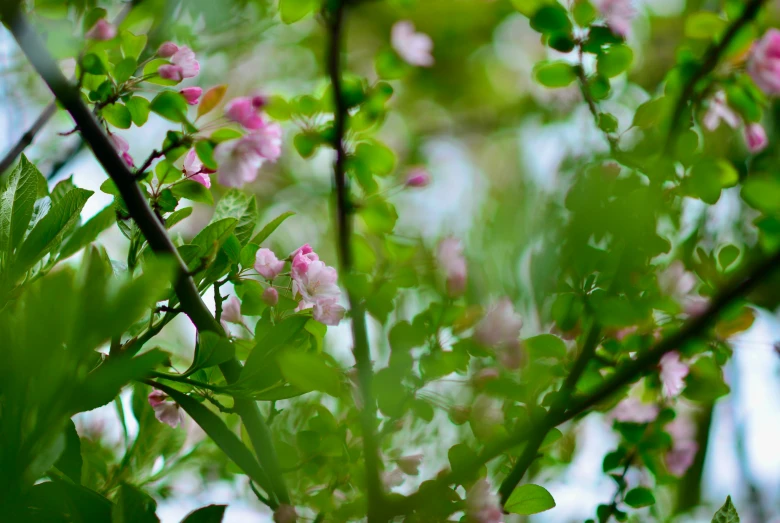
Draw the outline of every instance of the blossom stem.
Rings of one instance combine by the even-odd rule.
[[[337,244],[343,281],[353,270],[353,258],[351,247],[353,203],[350,198],[350,190],[346,172],[347,153],[345,147],[347,109],[342,90],[342,65],[341,60],[346,6],[344,0],[337,0],[326,5],[325,17],[328,22],[329,40],[327,67],[334,94],[334,147],[336,151],[334,166],[334,188],[337,217]],[[350,308],[355,360],[357,369],[359,388],[363,402],[360,418],[361,422],[367,489],[369,523],[383,519],[382,511],[383,497],[380,476],[380,461],[376,436],[376,406],[372,390],[373,375],[364,308],[361,299],[348,288],[347,293]]]
[[[204,303],[177,250],[164,227],[158,220],[136,181],[134,174],[116,151],[111,141],[82,100],[78,87],[68,82],[21,10],[19,1],[0,2],[0,17],[12,34],[29,61],[51,90],[59,102],[70,114],[78,126],[83,138],[90,146],[99,162],[114,182],[130,213],[153,250],[174,260],[178,268],[174,288],[182,308],[188,315],[199,331],[211,331],[225,337],[224,331]],[[273,492],[280,502],[289,504],[289,495],[279,465],[268,428],[255,401],[246,399],[236,399],[235,408],[244,423],[260,462],[270,479]],[[218,366],[230,385],[239,379],[243,366],[234,357]]]
[[[664,153],[669,154],[672,150],[687,106],[690,101],[692,108],[700,99],[702,93],[696,93],[697,84],[707,75],[716,68],[722,56],[741,29],[756,17],[760,8],[767,0],[750,0],[745,6],[741,14],[728,28],[721,39],[710,47],[705,54],[701,64],[690,76],[680,92],[674,110],[671,114],[671,123],[664,148]]]

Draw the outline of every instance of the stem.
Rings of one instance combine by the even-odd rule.
[[[18,1],[0,1],[0,14],[27,58],[64,108],[70,113],[85,140],[93,151],[97,159],[114,182],[130,213],[144,235],[153,251],[171,258],[177,263],[178,273],[174,287],[182,309],[188,315],[199,331],[212,331],[222,336],[226,335],[201,298],[197,288],[163,225],[159,222],[136,182],[133,174],[125,163],[118,155],[111,142],[80,97],[79,89],[68,82],[21,11]],[[289,503],[289,497],[273,446],[269,430],[262,417],[255,401],[237,398],[235,407],[245,425],[260,462],[268,474],[275,492],[281,503]],[[228,383],[235,383],[239,378],[243,367],[236,358],[218,365]]]
[[[700,95],[695,93],[696,84],[716,68],[722,56],[740,29],[755,18],[760,8],[766,0],[750,0],[745,7],[739,18],[730,25],[720,41],[709,48],[705,55],[703,62],[690,77],[684,85],[674,110],[671,114],[672,122],[664,148],[664,153],[669,154],[674,144],[681,122],[681,118],[684,113],[689,101],[694,105],[699,101]]]
[[[715,322],[721,313],[736,300],[747,294],[775,272],[780,266],[780,250],[754,266],[742,276],[732,279],[712,301],[707,311],[701,315],[686,322],[679,330],[663,339],[650,349],[640,354],[634,359],[619,365],[613,375],[590,393],[584,396],[572,396],[567,410],[549,421],[550,426],[557,426],[587,412],[591,407],[604,401],[624,387],[634,382],[656,366],[661,357],[668,352],[678,349],[690,341],[705,334],[710,325]],[[547,426],[542,426],[534,430],[526,423],[521,426],[511,435],[486,447],[481,454],[463,465],[457,474],[452,472],[430,482],[413,494],[397,501],[388,507],[388,512],[395,515],[406,514],[434,499],[439,499],[451,484],[457,484],[470,479],[485,464],[510,449],[527,441],[532,441],[538,438],[538,433],[547,430]]]
[[[350,200],[350,190],[345,168],[347,157],[344,141],[346,128],[347,107],[343,97],[341,53],[346,6],[342,0],[336,0],[326,15],[329,25],[329,44],[327,60],[328,71],[334,94],[334,147],[337,151],[334,166],[334,190],[337,209],[337,244],[343,280],[352,272],[352,255],[350,243],[352,234],[352,220],[353,206]],[[354,346],[353,350],[358,374],[358,381],[363,403],[360,417],[364,451],[368,504],[368,522],[379,521],[383,499],[380,477],[380,461],[375,430],[376,420],[376,407],[372,391],[373,374],[364,308],[360,298],[348,289],[347,293],[351,314]]]
[[[49,121],[56,111],[56,103],[52,100],[44,109],[32,125],[20,138],[7,154],[0,161],[0,174],[8,170],[11,166],[26,148],[31,145],[37,135]]]

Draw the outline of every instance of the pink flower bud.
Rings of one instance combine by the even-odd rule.
[[[149,404],[152,406],[157,420],[170,426],[175,429],[181,423],[183,416],[179,405],[172,401],[167,401],[168,397],[164,392],[155,389],[148,397]]]
[[[262,300],[267,304],[272,307],[277,305],[279,299],[279,295],[277,290],[273,287],[269,287],[265,289],[262,295]]]
[[[189,105],[196,105],[199,103],[199,99],[202,93],[202,88],[198,87],[188,87],[181,90],[180,93],[185,99]]]
[[[157,53],[160,57],[165,58],[169,58],[173,56],[179,49],[177,45],[169,41],[162,44],[158,49]]]
[[[159,67],[157,71],[160,77],[165,79],[172,80],[178,82],[182,81],[184,77],[182,68],[179,66],[171,64],[167,64]]]
[[[278,260],[275,254],[270,249],[262,248],[257,251],[254,267],[258,274],[269,280],[272,280],[282,272],[285,262],[282,260]]]
[[[287,504],[283,504],[278,507],[274,513],[273,518],[274,523],[296,523],[298,517],[294,507]]]
[[[223,305],[223,310],[221,319],[227,322],[232,323],[239,324],[243,323],[243,317],[241,313],[241,304],[235,296],[231,296]]]
[[[765,129],[759,123],[752,123],[745,126],[745,137],[748,148],[751,153],[756,154],[766,148],[768,141]]]
[[[264,95],[254,95],[251,99],[252,105],[254,109],[258,111],[267,106],[268,102],[268,97]]]
[[[117,34],[117,30],[115,26],[106,20],[101,18],[95,23],[85,35],[86,39],[101,41],[106,41],[115,38]]]
[[[409,171],[406,178],[405,185],[408,187],[420,188],[429,185],[431,178],[429,173],[424,169],[419,167],[413,169]]]
[[[155,407],[163,403],[169,397],[165,393],[159,390],[155,389],[148,396],[148,401],[151,406]]]
[[[253,98],[247,97],[237,97],[230,101],[225,107],[225,114],[227,118],[241,125],[249,130],[256,130],[262,128],[265,122],[259,113],[253,102]]]

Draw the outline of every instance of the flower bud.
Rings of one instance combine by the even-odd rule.
[[[173,56],[179,49],[177,45],[169,41],[164,43],[159,47],[157,52],[158,56],[164,58],[168,58]]]
[[[279,298],[278,292],[274,287],[269,287],[262,293],[262,300],[267,304],[272,307],[277,305]]]
[[[86,38],[91,40],[104,41],[110,40],[116,37],[118,28],[106,20],[101,18],[95,22],[95,23],[85,35]]]
[[[419,188],[426,187],[430,182],[431,178],[429,173],[425,169],[418,167],[409,171],[406,178],[405,185],[408,187]]]
[[[185,99],[189,105],[198,105],[200,97],[202,93],[202,88],[198,87],[188,87],[181,90],[180,93]]]

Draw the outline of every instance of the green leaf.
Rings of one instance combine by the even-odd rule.
[[[740,253],[740,249],[736,245],[729,244],[720,249],[718,253],[718,260],[721,266],[724,271],[728,269],[737,259]]]
[[[113,75],[116,82],[120,85],[130,79],[135,72],[138,66],[137,62],[135,58],[128,57],[119,62],[115,67]]]
[[[589,0],[581,0],[574,3],[572,10],[572,14],[575,21],[580,27],[587,27],[595,20],[599,13]]]
[[[248,357],[241,375],[241,381],[251,379],[253,375],[261,373],[269,364],[274,359],[273,355],[281,349],[287,346],[297,335],[303,331],[309,318],[301,315],[293,315],[283,320],[274,326],[267,334],[257,341],[257,343]]]
[[[565,87],[571,84],[576,78],[576,74],[573,66],[565,62],[559,61],[555,62],[541,62],[536,65],[534,69],[534,77],[539,83],[547,87],[556,88]]]
[[[535,30],[542,33],[563,32],[571,31],[572,25],[565,8],[556,2],[556,3],[543,6],[535,12],[530,21],[531,27]]]
[[[132,123],[132,118],[130,112],[125,105],[118,103],[105,106],[100,113],[108,123],[120,129],[129,129]]]
[[[151,111],[156,113],[166,119],[176,123],[182,123],[187,122],[187,116],[188,104],[182,95],[176,92],[170,91],[164,91],[160,93],[151,101],[150,106]]]
[[[618,126],[618,122],[616,118],[612,115],[608,113],[601,113],[599,116],[599,120],[598,124],[600,129],[607,133],[613,133],[617,131]]]
[[[530,515],[550,510],[556,506],[554,499],[546,489],[540,486],[532,484],[526,484],[517,487],[512,493],[507,500],[504,509],[510,513],[525,515]]]
[[[125,102],[127,108],[130,113],[132,121],[135,125],[140,127],[147,122],[150,111],[150,102],[145,98],[138,96],[134,96]]]
[[[156,503],[153,498],[139,489],[130,485],[121,484],[116,499],[116,503],[112,510],[111,523],[159,523],[159,519],[156,515]]]
[[[716,14],[708,11],[701,11],[688,16],[685,22],[685,36],[694,39],[703,39],[712,40],[726,27],[727,22]]]
[[[209,505],[195,510],[188,514],[180,523],[221,523],[226,509],[228,505]]]
[[[40,173],[23,153],[16,167],[10,176],[6,187],[0,198],[0,259],[11,259],[8,255],[17,247],[22,240],[32,217],[36,199]]]
[[[370,141],[368,142],[363,142],[357,145],[354,155],[356,160],[366,167],[372,174],[379,176],[386,176],[392,173],[394,169],[396,161],[395,153],[387,146],[377,141]]]
[[[132,58],[134,61],[138,59],[146,46],[147,40],[147,36],[144,34],[137,36],[126,30],[122,30],[120,33],[120,43],[122,51],[125,57]]]
[[[651,490],[645,487],[638,487],[629,491],[624,498],[625,503],[634,508],[640,508],[653,505],[656,501],[654,496]]]
[[[741,194],[743,199],[753,207],[767,214],[775,214],[780,212],[780,177],[765,175],[758,175],[748,177],[742,188]]]
[[[197,116],[200,117],[212,111],[222,100],[227,90],[227,85],[217,85],[207,90],[202,96],[197,109]]]
[[[617,76],[627,70],[630,66],[633,60],[633,51],[629,46],[620,44],[618,45],[613,45],[599,55],[597,59],[597,69],[598,73],[608,78]]]
[[[83,463],[81,452],[81,442],[74,423],[72,420],[67,420],[64,433],[65,437],[65,449],[58,459],[54,466],[72,480],[75,484],[81,484],[81,478]]]
[[[75,231],[68,239],[64,246],[59,253],[58,259],[63,260],[76,253],[97,239],[98,235],[113,225],[116,221],[116,212],[113,203],[103,209]]]
[[[200,369],[211,367],[226,362],[235,356],[235,349],[232,343],[228,339],[213,332],[207,331],[199,333],[199,341],[193,365],[184,373],[185,377]]]
[[[268,477],[251,452],[242,442],[239,438],[224,422],[220,417],[195,399],[168,386],[156,383],[155,387],[161,390],[173,398],[178,405],[183,408],[229,458],[254,481],[268,491],[270,490]]]
[[[279,0],[279,10],[282,21],[287,24],[293,23],[301,19],[311,12],[315,11],[319,8],[320,0]]]
[[[212,222],[225,218],[233,218],[238,220],[234,233],[242,246],[246,244],[249,240],[259,217],[258,216],[256,200],[254,195],[238,189],[231,189],[220,199],[216,207],[212,218]]]
[[[296,350],[286,350],[277,355],[277,362],[283,375],[288,382],[302,391],[310,391],[315,390],[323,392],[335,397],[339,397],[341,389],[341,376],[338,370],[328,365],[321,354]]]
[[[251,242],[257,245],[261,245],[286,219],[296,214],[296,213],[289,211],[283,213],[270,222],[256,235],[252,238]]]
[[[733,504],[730,496],[728,496],[724,504],[714,515],[711,523],[739,523],[740,519],[736,509]]]
[[[184,180],[171,186],[171,190],[174,195],[180,198],[185,198],[195,202],[204,203],[211,205],[213,202],[213,197],[211,191],[199,183],[191,180]]]
[[[301,132],[296,134],[293,140],[293,144],[300,155],[304,158],[309,158],[313,156],[321,142],[318,134],[311,132]]]
[[[560,359],[566,357],[567,349],[565,343],[557,336],[550,334],[542,334],[537,336],[529,338],[524,341],[524,345],[529,352],[533,359],[549,357]]]
[[[696,197],[709,204],[713,204],[717,202],[720,196],[722,188],[731,187],[735,185],[738,181],[738,173],[731,163],[724,159],[712,159],[708,158],[694,164],[691,169],[689,176],[686,180],[686,186],[692,196]]]
[[[95,75],[105,75],[107,71],[101,59],[94,53],[91,53],[84,56],[81,62],[82,69],[86,72]]]
[[[207,168],[213,171],[216,171],[218,166],[213,156],[214,148],[210,141],[201,140],[195,143],[195,149],[198,157]]]
[[[201,248],[201,255],[211,252],[216,252],[233,232],[238,222],[235,218],[223,218],[210,224],[199,233],[193,239],[191,243]]]
[[[14,281],[21,275],[31,268],[59,242],[67,231],[75,224],[87,200],[94,192],[81,189],[72,189],[61,200],[54,205],[47,215],[43,217],[33,229],[19,249],[15,260],[10,271],[12,275],[10,279]]]

